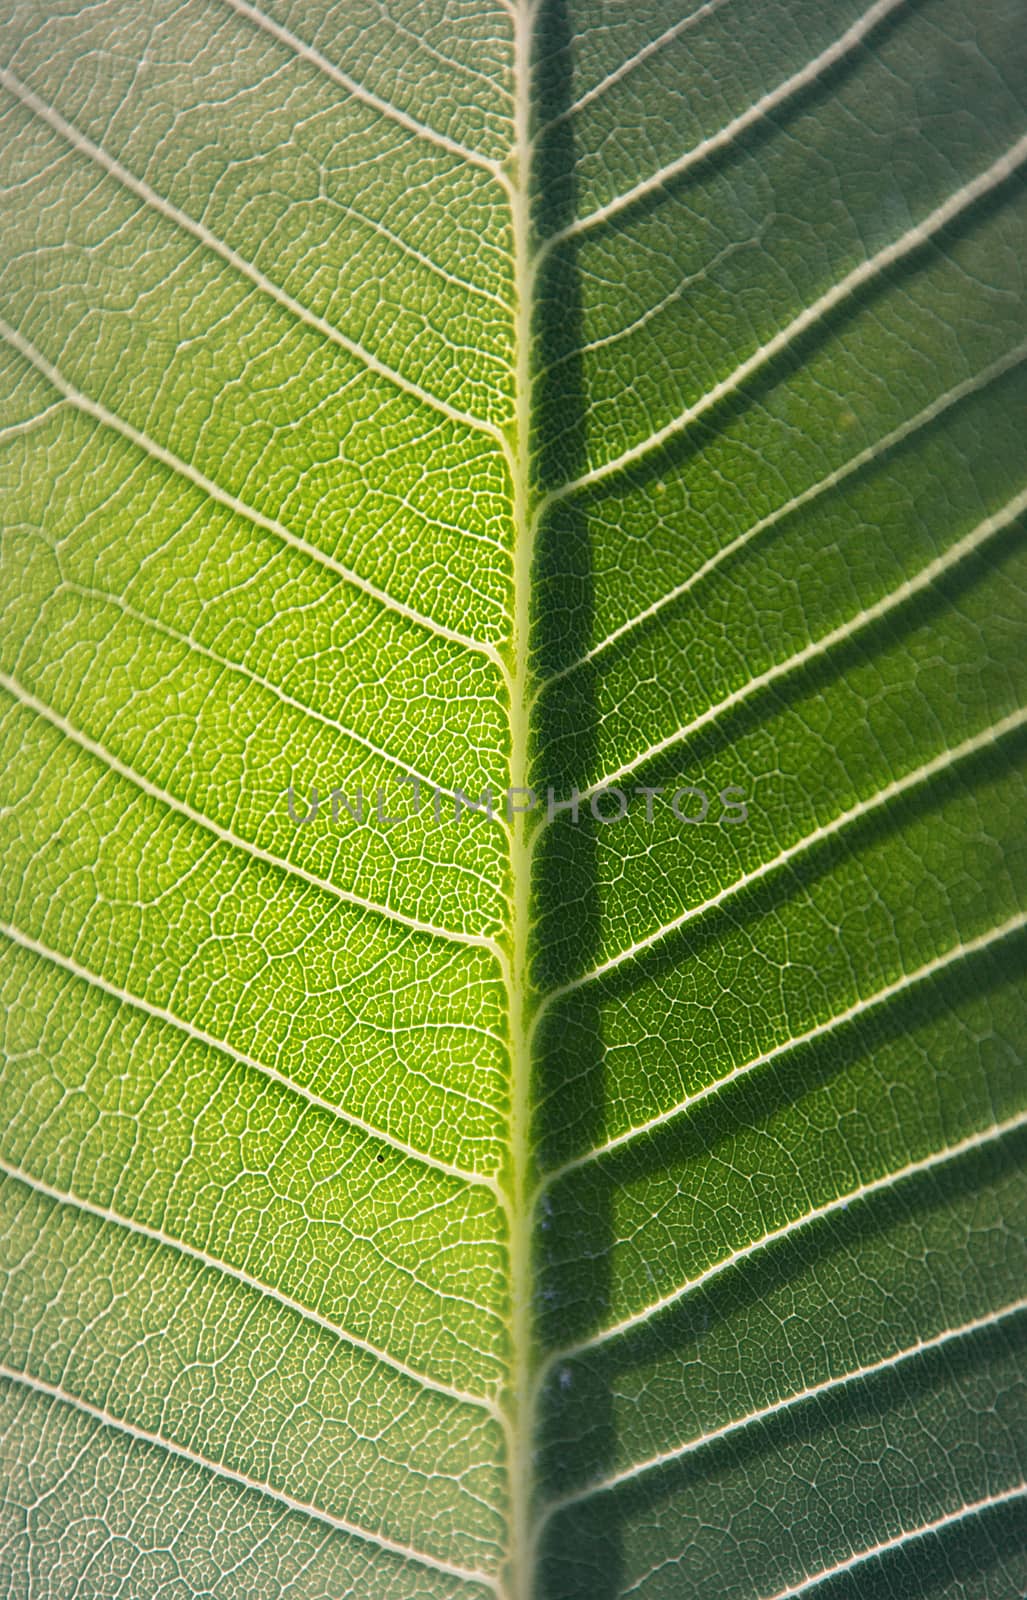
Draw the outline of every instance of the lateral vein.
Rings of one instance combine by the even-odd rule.
[[[666,29],[654,39],[648,42],[631,57],[626,59],[571,104],[545,124],[544,132],[562,124],[602,96],[617,83],[705,18],[721,8],[727,0],[706,0],[706,2]]]
[[[536,1192],[536,1203],[541,1194],[572,1172],[592,1164],[645,1136],[672,1124],[699,1104],[725,1090],[729,1085],[807,1044],[838,1031],[867,1013],[886,1006],[890,1001],[977,954],[981,953],[1027,927],[1027,912],[1020,912],[983,934],[958,944],[870,995],[859,999],[842,1011],[733,1068],[668,1109],[565,1162],[545,1174]]]
[[[1006,529],[1027,511],[1027,486],[915,574],[873,604],[792,655],[755,676],[692,720],[582,790],[579,798],[586,799],[691,738],[756,693],[823,656],[860,633],[923,592]],[[567,808],[570,802],[557,803],[554,812]]]
[[[0,337],[28,361],[75,408],[124,437],[138,449],[249,523],[259,527],[376,601],[382,608],[398,615],[425,630],[473,652],[484,656],[504,672],[503,662],[496,647],[463,634],[414,609],[347,568],[272,517],[268,517],[213,482],[210,478],[94,399],[77,390],[43,354],[15,328],[0,317]]]
[[[294,877],[346,904],[427,937],[486,951],[498,962],[501,958],[499,947],[489,937],[450,930],[419,920],[388,906],[343,889],[223,827],[122,761],[99,742],[72,725],[68,719],[25,688],[9,674],[0,671],[0,687],[23,706],[40,716],[64,736],[141,792],[182,816],[227,846],[290,877]]]
[[[598,485],[645,459],[687,429],[696,420],[730,394],[865,285],[932,240],[962,214],[1003,183],[1027,160],[1027,135],[1023,136],[981,173],[961,187],[903,235],[852,269],[683,412],[625,451],[548,494],[539,509],[579,491]],[[883,0],[887,5],[905,4],[908,0]]]
[[[452,1165],[413,1146],[318,1094],[279,1070],[238,1049],[171,1011],[123,988],[80,964],[76,959],[56,950],[10,923],[0,922],[0,935],[122,1004],[169,1026],[210,1049],[251,1070],[330,1117],[387,1146],[406,1158],[468,1186],[480,1186],[491,1192],[501,1206],[505,1206],[505,1199],[493,1178]]]
[[[813,1401],[893,1370],[921,1357],[998,1326],[1027,1311],[1027,1298],[1021,1298],[990,1313],[924,1338],[887,1356],[812,1385],[693,1438],[680,1445],[597,1479],[591,1483],[550,1503],[540,1520],[544,1523],[567,1508],[612,1491],[721,1441]]]
[[[489,436],[503,448],[505,441],[502,432],[496,425],[465,412],[416,384],[296,299],[203,224],[164,197],[76,127],[15,76],[9,69],[0,65],[0,84],[69,144],[74,151],[85,156],[163,218],[199,242],[295,318],[344,351],[376,375],[454,423]]]
[[[77,583],[73,580],[64,580],[64,587],[70,592],[114,606],[132,620],[180,644],[228,672],[236,673],[285,704],[358,744],[365,750],[426,787],[456,802],[457,791],[448,788],[356,730],[290,694],[268,678],[238,661],[225,656],[159,619],[140,611],[118,595]],[[500,826],[505,828],[501,812],[495,817]]]
[[[1009,1119],[992,1125],[936,1152],[860,1185],[770,1231],[709,1266],[692,1279],[654,1300],[636,1312],[576,1343],[550,1353],[540,1371],[539,1385],[554,1367],[590,1350],[598,1348],[648,1323],[662,1312],[677,1304],[735,1266],[817,1223],[909,1180],[930,1173],[961,1157],[994,1145],[1027,1126],[1027,1110]]]
[[[702,917],[793,860],[863,818],[937,776],[942,772],[1015,732],[1027,724],[1027,708],[1021,708],[953,747],[944,750],[927,762],[896,780],[791,845],[777,855],[733,882],[697,906],[690,908],[625,949],[548,994],[545,1003],[547,1007],[559,998],[613,972],[697,918]]]
[[[989,1510],[1014,1502],[1027,1494],[1027,1481],[1021,1480],[1009,1488],[962,1505],[957,1510],[910,1529],[856,1553],[770,1596],[766,1600],[791,1600],[823,1584],[872,1560],[878,1559],[912,1542],[943,1533],[969,1518],[979,1516]]]
[[[159,1246],[170,1249],[203,1267],[223,1274],[262,1297],[269,1299],[330,1335],[388,1367],[420,1387],[458,1403],[484,1410],[497,1421],[502,1421],[500,1410],[489,1397],[471,1393],[445,1383],[409,1365],[383,1348],[357,1336],[281,1290],[222,1259],[152,1226],[53,1186],[0,1157],[0,1171],[16,1182],[52,1201],[139,1236]]]
[[[273,38],[355,98],[419,138],[473,166],[486,172],[501,184],[506,184],[501,164],[424,123],[362,85],[293,32],[275,21],[246,0],[223,0],[233,11],[250,21],[257,29]]]
[[[969,396],[982,391],[1000,377],[1019,366],[1027,357],[1027,343],[1022,343],[988,366],[935,399],[930,404],[853,456],[831,472],[786,501],[738,535],[708,558],[685,579],[613,630],[599,642],[574,661],[550,675],[540,687],[540,693],[595,659],[623,638],[658,615],[704,580],[723,563],[768,530],[831,490],[936,420]]]
[[[106,1427],[123,1433],[139,1442],[153,1446],[192,1465],[276,1502],[291,1512],[302,1514],[361,1541],[378,1547],[392,1555],[469,1583],[476,1583],[497,1591],[496,1579],[489,1574],[455,1564],[408,1546],[383,1534],[360,1526],[308,1502],[300,1500],[266,1482],[209,1458],[154,1431],[143,1429],[70,1392],[61,1385],[50,1383],[31,1374],[0,1363],[0,1378],[30,1389],[52,1400],[72,1407]]]
[[[891,14],[907,4],[909,0],[877,0],[867,12],[817,56],[775,88],[762,96],[726,126],[627,191],[550,236],[543,247],[547,251],[565,239],[579,235],[611,219],[627,208],[732,143],[749,128],[807,87],[853,52],[874,29]],[[708,5],[667,32],[666,38],[715,7]]]

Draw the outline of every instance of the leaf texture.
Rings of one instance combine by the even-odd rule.
[[[1025,600],[1024,35],[1014,0],[729,0],[632,6],[576,0],[188,0],[10,3],[0,19],[0,383],[3,1110],[0,1120],[0,1574],[11,1597],[429,1600],[785,1600],[786,1596],[1015,1600],[1027,1585],[1024,1359]]]

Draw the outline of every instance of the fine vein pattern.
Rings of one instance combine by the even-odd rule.
[[[1025,851],[1026,651],[1025,35],[1015,0],[344,0],[11,1],[0,19],[0,771],[0,994],[0,1591],[14,1600],[749,1600],[1017,1600],[1027,1588]]]

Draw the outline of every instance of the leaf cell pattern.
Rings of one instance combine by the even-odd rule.
[[[251,1600],[719,1600],[1015,1600],[1027,1586],[1024,1246],[1025,608],[1024,29],[1014,0],[731,0],[631,6],[592,0],[96,0],[11,0],[0,19],[0,356],[3,1113],[0,1117],[0,1574],[11,1597]],[[747,815],[683,820],[675,792],[735,797]],[[482,801],[533,789],[533,810]]]

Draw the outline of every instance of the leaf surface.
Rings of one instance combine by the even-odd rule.
[[[1014,1600],[1027,1584],[1024,1496],[1024,723],[1024,40],[1013,0],[662,4],[194,0],[51,7],[15,0],[0,22],[3,573],[0,678],[3,814],[0,1396],[5,1484],[0,1563],[11,1595],[520,1600],[943,1596]]]

